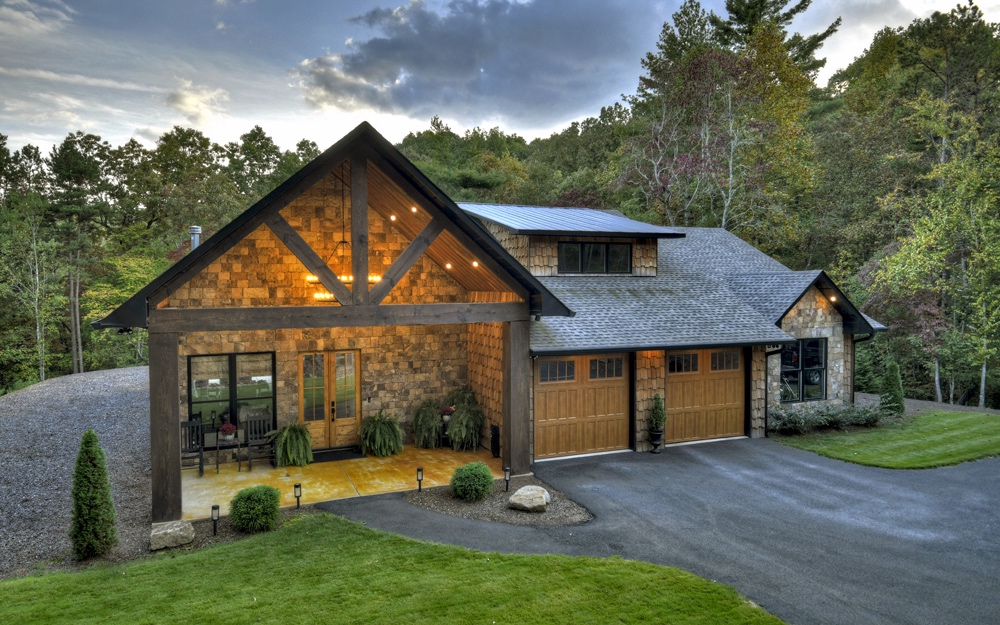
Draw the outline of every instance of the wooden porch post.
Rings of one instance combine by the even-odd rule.
[[[152,523],[180,520],[182,511],[180,452],[179,375],[178,366],[180,333],[162,333],[151,331],[149,337],[149,363],[150,422]]]
[[[529,320],[507,322],[503,327],[503,416],[502,455],[505,466],[509,466],[514,474],[523,474],[529,472],[531,463],[530,442],[530,383]]]

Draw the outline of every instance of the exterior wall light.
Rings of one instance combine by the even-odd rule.
[[[317,292],[313,294],[314,299],[322,301],[330,301],[335,299],[334,294],[327,292]]]
[[[416,473],[418,485],[418,492],[422,492],[422,482],[424,478],[423,471],[423,467],[418,467]]]
[[[397,219],[395,215],[391,215],[390,218],[390,220],[394,222]]]
[[[302,494],[302,488],[300,483],[296,483],[294,486],[294,495],[296,499],[296,509],[300,508],[300,501]]]
[[[307,275],[305,279],[307,283],[317,283],[320,281],[319,280],[318,276],[312,275]]]
[[[418,211],[417,207],[416,206],[412,206],[411,208],[411,212],[413,213],[417,213]]]
[[[211,517],[213,525],[213,536],[217,535],[217,528],[220,515],[220,507],[217,503],[211,506]]]
[[[445,268],[450,270],[452,268],[452,264],[449,262],[450,263],[446,263]]]
[[[472,264],[473,267],[478,267],[479,265],[478,261],[473,261]]]

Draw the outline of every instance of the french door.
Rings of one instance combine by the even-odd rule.
[[[351,446],[359,443],[358,434],[360,402],[360,372],[359,351],[337,351],[304,353],[299,356],[300,421],[310,432],[314,449],[321,448]]]

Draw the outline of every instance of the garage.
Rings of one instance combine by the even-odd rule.
[[[534,368],[534,458],[541,459],[629,449],[629,360],[626,354],[602,354],[537,359]]]
[[[664,440],[668,443],[711,439],[745,435],[745,367],[743,351],[739,348],[709,349],[667,352],[666,394],[665,405],[667,412]]]

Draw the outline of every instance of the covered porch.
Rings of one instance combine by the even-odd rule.
[[[312,504],[330,500],[412,490],[417,490],[416,469],[423,467],[423,488],[447,485],[457,467],[476,461],[487,463],[496,479],[504,477],[502,462],[485,449],[457,452],[450,449],[425,449],[406,444],[401,454],[382,458],[372,457],[313,463],[305,467],[273,467],[265,461],[256,463],[252,471],[243,463],[241,472],[237,463],[222,463],[217,474],[214,466],[207,467],[204,476],[199,476],[196,469],[182,471],[182,520],[210,518],[212,504],[219,504],[221,515],[227,515],[230,501],[240,489],[258,485],[271,485],[281,492],[281,507],[294,506],[296,502],[293,491],[295,483],[302,484],[301,504]]]

